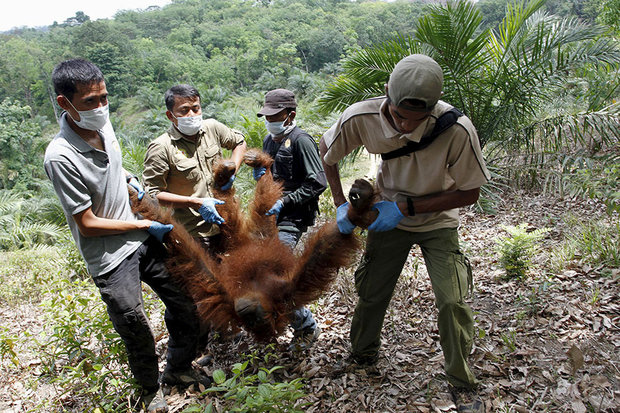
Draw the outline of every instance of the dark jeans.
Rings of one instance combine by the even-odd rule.
[[[141,285],[141,280],[149,285],[165,304],[165,320],[169,335],[167,359],[168,367],[174,370],[181,370],[191,367],[191,363],[196,354],[198,323],[195,306],[192,300],[174,281],[164,266],[166,251],[162,244],[150,236],[136,251],[129,256],[115,269],[94,279],[95,284],[99,289],[114,327],[125,343],[130,367],[135,378],[143,388],[150,389],[157,386],[159,377],[158,358],[155,349],[155,342],[144,307]]]
[[[313,331],[316,327],[316,323],[310,310],[306,306],[298,309],[294,310],[292,320],[290,324],[291,328],[296,332],[309,331]],[[299,230],[295,231],[291,230],[287,227],[286,230],[279,228],[278,236],[281,242],[293,249],[294,249],[302,235],[303,231]]]

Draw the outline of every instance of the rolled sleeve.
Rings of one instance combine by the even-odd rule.
[[[245,140],[244,134],[235,129],[230,128],[218,121],[213,120],[212,124],[210,125],[216,133],[214,134],[218,137],[219,145],[223,148],[231,150],[235,148]]]
[[[168,158],[166,148],[158,142],[154,141],[149,144],[146,152],[144,165],[143,178],[146,189],[151,196],[155,197],[161,192],[167,190],[167,178],[169,173],[170,167]]]

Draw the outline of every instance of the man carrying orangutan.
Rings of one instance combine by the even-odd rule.
[[[145,157],[143,177],[147,191],[161,203],[174,209],[174,218],[184,226],[192,236],[202,242],[206,248],[217,246],[217,239],[223,219],[214,207],[222,201],[212,197],[213,162],[222,156],[222,148],[232,150],[231,159],[238,169],[243,161],[243,156],[246,150],[246,144],[242,133],[228,127],[214,119],[203,119],[199,92],[193,86],[181,84],[172,87],[165,92],[166,115],[171,123],[167,131],[149,144]],[[232,185],[236,175],[232,175],[228,183],[221,188],[227,191]]]
[[[143,197],[144,192],[137,180],[123,169],[121,151],[108,115],[108,94],[102,72],[98,67],[86,60],[76,59],[59,63],[52,72],[52,79],[59,106],[65,110],[60,117],[60,131],[47,147],[44,163],[45,170],[53,185],[64,211],[70,230],[106,305],[112,324],[125,343],[132,373],[143,391],[141,402],[147,412],[167,412],[168,407],[160,386],[159,370],[154,338],[142,302],[141,280],[147,283],[166,305],[165,320],[169,334],[167,362],[161,382],[168,385],[210,384],[209,378],[192,369],[191,365],[196,353],[199,324],[195,305],[187,294],[171,277],[164,264],[166,251],[162,244],[165,235],[172,230],[172,226],[145,219],[139,219],[131,212],[127,184],[134,186]]]
[[[475,203],[479,196],[479,188],[489,180],[489,174],[484,163],[476,131],[470,120],[448,104],[439,100],[442,94],[443,74],[441,67],[429,56],[415,54],[403,58],[395,67],[385,88],[386,96],[370,99],[351,105],[324,135],[320,142],[321,153],[337,212],[338,225],[342,233],[351,233],[355,227],[345,216],[349,206],[344,196],[336,163],[358,147],[363,146],[371,154],[381,154],[382,162],[375,180],[382,200],[374,205],[379,215],[369,227],[366,250],[355,274],[355,284],[359,299],[353,317],[350,335],[352,347],[351,365],[374,365],[378,359],[384,317],[400,274],[413,244],[420,246],[430,278],[438,311],[438,324],[447,377],[459,411],[483,411],[483,404],[473,390],[478,384],[466,361],[473,344],[474,327],[472,310],[464,300],[473,283],[468,259],[460,252],[458,238],[459,208]]]
[[[275,215],[279,239],[287,246],[294,249],[300,238],[309,226],[313,225],[318,209],[318,198],[327,186],[325,174],[320,160],[316,143],[310,135],[296,125],[295,121],[297,105],[293,91],[285,89],[275,89],[266,93],[263,106],[257,114],[258,117],[264,116],[266,126],[269,133],[263,140],[263,150],[275,160],[271,168],[275,180],[283,184],[283,195],[266,214]],[[291,327],[295,330],[288,350],[304,350],[310,347],[321,332],[309,309],[302,307],[294,311]],[[265,168],[254,168],[254,177],[257,181],[265,172]]]

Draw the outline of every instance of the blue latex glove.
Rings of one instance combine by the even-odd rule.
[[[266,172],[266,168],[264,167],[254,167],[253,170],[253,177],[257,182]]]
[[[135,176],[132,176],[128,182],[128,184],[134,188],[138,193],[138,200],[142,200],[145,194],[145,192],[143,188]]]
[[[373,209],[378,211],[379,214],[375,221],[368,227],[368,230],[381,232],[390,230],[396,227],[396,226],[404,216],[401,212],[396,203],[397,202],[385,201],[381,201],[373,205]]]
[[[153,221],[147,231],[156,238],[159,242],[163,242],[163,237],[173,229],[173,224],[163,224],[157,221]]]
[[[281,200],[277,200],[271,208],[265,215],[275,215],[276,217],[277,218],[283,206],[283,201]]]
[[[225,222],[216,209],[214,205],[224,204],[225,202],[215,198],[206,198],[202,205],[198,210],[205,222],[218,224],[219,225]]]
[[[235,175],[233,174],[230,178],[228,182],[224,185],[221,188],[221,190],[225,191],[230,189],[232,186],[235,179]]]
[[[348,219],[347,213],[350,205],[347,201],[343,204],[337,208],[337,225],[340,232],[344,234],[351,234],[356,226]]]

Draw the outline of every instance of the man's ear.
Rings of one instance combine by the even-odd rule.
[[[176,124],[175,121],[176,120],[172,114],[172,112],[168,110],[167,109],[166,114],[167,118],[173,123]]]
[[[294,110],[289,113],[288,117],[291,123],[292,121],[293,123],[293,119],[294,120],[296,115],[296,111]]]
[[[62,95],[57,95],[56,100],[58,104],[63,110],[68,111],[71,107],[66,96]]]
[[[388,84],[386,84],[388,83],[384,84],[385,95],[388,96]]]

